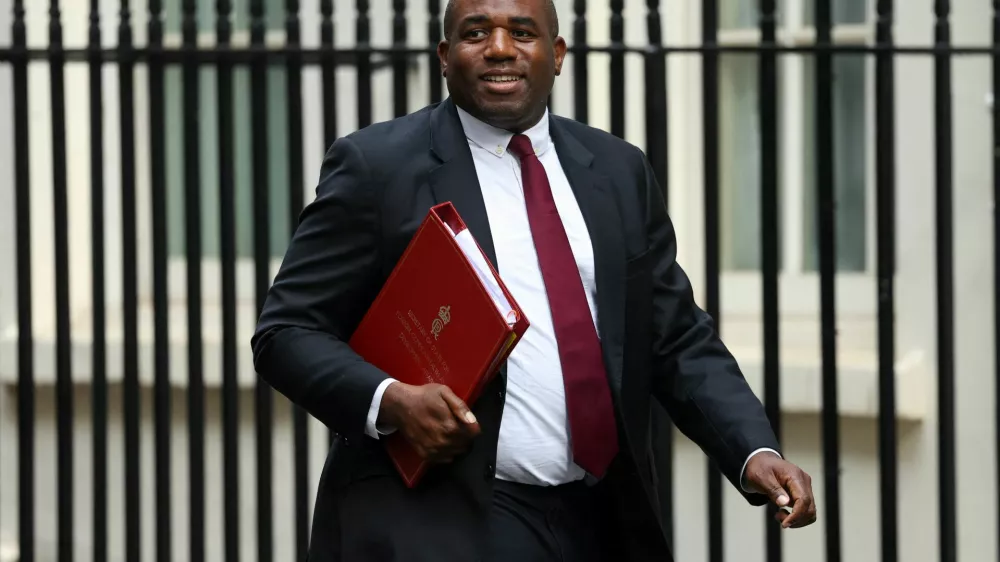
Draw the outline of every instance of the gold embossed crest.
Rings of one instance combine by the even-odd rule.
[[[447,325],[450,321],[450,306],[442,306],[439,310],[438,317],[433,320],[431,328],[431,331],[436,341],[438,338],[445,325]]]

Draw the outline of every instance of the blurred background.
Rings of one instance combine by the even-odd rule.
[[[324,151],[337,137],[447,97],[434,54],[445,2],[437,0],[0,0],[0,562],[66,560],[304,560],[314,493],[329,445],[329,431],[256,381],[249,345],[259,304],[278,265],[300,209],[312,199]],[[556,0],[562,34],[572,48],[551,99],[551,111],[612,132],[645,149],[664,191],[679,240],[679,260],[780,433],[785,455],[811,473],[820,511],[817,525],[780,533],[766,510],[751,508],[663,414],[656,420],[665,513],[677,561],[986,561],[1000,558],[997,282],[1000,122],[992,103],[1000,75],[1000,3],[983,0]]]

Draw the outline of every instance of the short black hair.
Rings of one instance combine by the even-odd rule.
[[[559,35],[559,26],[558,15],[554,4],[554,0],[544,0],[546,12],[549,20],[549,30],[553,40]],[[445,9],[443,23],[444,39],[450,39],[454,24],[453,18],[454,4],[454,0],[449,0]]]

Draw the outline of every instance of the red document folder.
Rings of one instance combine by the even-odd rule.
[[[432,207],[375,300],[348,343],[364,359],[403,383],[418,385],[433,383],[444,384],[471,407],[528,328],[529,323],[450,202]],[[387,450],[407,486],[414,487],[427,469],[426,463],[399,433],[383,437]]]

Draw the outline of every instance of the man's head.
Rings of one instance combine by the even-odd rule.
[[[516,132],[520,132],[534,125],[543,114],[555,77],[560,74],[566,51],[565,41],[558,35],[558,20],[552,0],[450,0],[445,11],[443,40],[438,47],[438,53],[451,96],[456,104],[478,118],[494,126]]]

